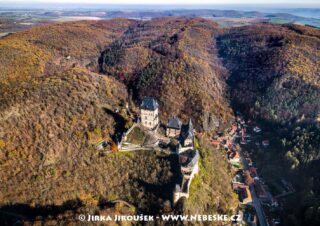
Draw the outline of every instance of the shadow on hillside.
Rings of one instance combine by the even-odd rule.
[[[122,134],[126,131],[125,125],[126,123],[126,119],[124,118],[119,114],[109,109],[105,108],[102,109],[109,115],[112,116],[115,122],[115,127],[114,125],[115,130],[114,134],[112,136],[113,141],[116,142],[120,141],[121,139]]]
[[[62,205],[51,205],[31,207],[30,205],[26,204],[19,203],[10,205],[5,205],[0,207],[0,225],[14,225],[24,220],[31,221],[37,219],[35,218],[40,216],[44,219],[51,217],[55,218],[57,216],[69,210],[74,211],[83,206],[82,202],[79,200],[71,200],[66,202]]]
[[[148,203],[147,206],[143,206],[137,203],[138,208],[141,212],[151,214],[158,214],[160,210],[161,212],[163,201],[169,200],[172,204],[173,200],[173,193],[176,183],[180,183],[181,179],[180,166],[179,168],[178,160],[177,156],[173,155],[168,156],[160,156],[156,157],[170,162],[170,170],[172,174],[167,176],[163,177],[163,175],[159,176],[165,181],[160,180],[158,183],[150,183],[143,179],[139,178],[134,179],[145,192],[145,197],[141,198],[147,200]],[[140,200],[141,202],[144,200]],[[162,173],[164,172],[159,172]]]

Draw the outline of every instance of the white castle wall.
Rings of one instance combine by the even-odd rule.
[[[153,111],[151,110],[141,109],[141,124],[145,127],[151,129],[155,128],[159,123],[159,115],[158,108]]]

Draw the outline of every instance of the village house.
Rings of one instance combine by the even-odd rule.
[[[145,97],[142,102],[141,107],[140,105],[141,120],[141,124],[146,128],[150,129],[154,129],[159,123],[159,112],[158,108],[159,106],[156,100],[150,97]]]
[[[218,138],[214,138],[211,140],[211,144],[216,145],[216,146],[220,145],[220,144],[222,141],[222,139]]]
[[[239,201],[243,204],[251,204],[252,202],[252,197],[251,192],[248,186],[242,183],[238,182],[233,182],[233,190],[235,190],[239,197]]]
[[[174,116],[170,118],[167,125],[166,130],[166,135],[169,137],[176,137],[180,135],[182,124],[179,118],[175,116]]]
[[[237,191],[239,189],[247,187],[245,186],[248,186],[243,183],[239,181],[234,180],[232,184],[233,190]]]
[[[237,129],[237,124],[232,124],[231,130],[230,128],[228,132],[229,136],[232,136],[236,133]]]
[[[217,139],[213,139],[212,141],[211,139],[211,144],[215,146],[216,146],[217,149],[221,148],[220,147],[220,143],[221,141]]]
[[[228,159],[229,157],[229,161],[232,165],[236,165],[240,163],[240,156],[238,152],[237,151],[233,151],[230,153],[229,154]]]

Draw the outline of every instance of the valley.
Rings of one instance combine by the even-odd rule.
[[[34,221],[47,223],[73,222],[80,213],[105,213],[113,215],[122,213],[159,215],[164,213],[233,214],[243,205],[234,191],[232,181],[239,166],[232,166],[222,138],[231,130],[240,112],[244,120],[262,128],[267,137],[262,137],[259,146],[266,140],[273,143],[266,150],[251,144],[239,144],[256,165],[267,184],[276,184],[273,180],[278,171],[284,173],[276,180],[287,177],[297,191],[282,202],[282,210],[279,215],[283,225],[317,225],[318,219],[319,178],[318,171],[319,156],[320,70],[319,63],[320,29],[294,24],[277,25],[257,22],[239,27],[222,27],[213,21],[202,18],[179,17],[163,17],[146,21],[129,19],[59,22],[38,25],[0,38],[0,220],[10,225],[13,218],[25,221],[27,225]],[[164,146],[159,145],[160,150],[136,150],[132,152],[122,152],[118,147],[122,134],[138,122],[141,104],[145,96],[154,97],[159,105],[159,137],[166,137],[167,122],[173,116],[178,116],[184,124],[191,119],[195,131],[194,146],[199,152],[199,172],[194,176],[190,185],[188,198],[177,205],[173,205],[173,192],[180,179],[179,156],[163,153]],[[137,132],[128,141],[138,141],[138,145],[149,142]],[[303,196],[304,200],[292,210],[287,207]],[[301,186],[295,178],[298,174],[308,186]],[[172,138],[165,139],[175,142]]]

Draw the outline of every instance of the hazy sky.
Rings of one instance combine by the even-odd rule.
[[[6,3],[8,4],[13,2],[30,3],[80,3],[93,4],[97,3],[108,4],[183,4],[181,5],[190,4],[246,4],[298,4],[302,5],[309,4],[320,4],[320,0],[263,0],[32,0],[0,0],[0,3]]]

